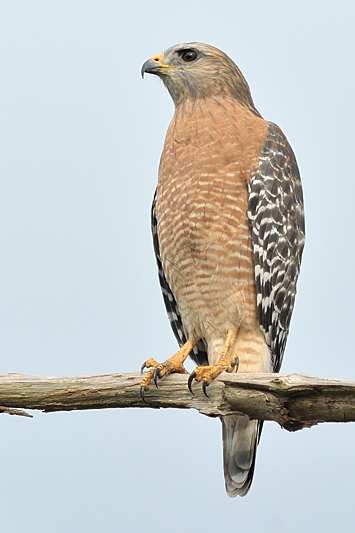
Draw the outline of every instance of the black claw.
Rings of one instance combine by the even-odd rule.
[[[209,395],[207,393],[207,389],[208,383],[207,385],[205,381],[203,381],[202,384],[202,389],[204,394],[208,399],[209,397]]]
[[[146,402],[145,397],[145,391],[144,386],[141,386],[140,389],[140,397],[143,402]]]
[[[156,388],[159,388],[158,381],[159,378],[160,380],[160,370],[157,366],[154,370],[153,375],[153,380],[155,384]]]
[[[238,356],[237,355],[235,363],[235,367],[234,371],[237,372],[239,367],[239,363],[240,361]]]
[[[146,367],[146,363],[145,361],[141,367],[140,372],[142,375],[144,371],[144,370]]]
[[[188,388],[192,395],[193,394],[194,394],[192,390],[192,383],[195,377],[196,377],[196,373],[194,370],[190,375],[188,379]]]

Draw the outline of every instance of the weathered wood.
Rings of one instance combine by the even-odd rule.
[[[103,375],[76,377],[38,377],[15,374],[0,375],[0,412],[31,416],[18,409],[37,409],[46,412],[93,409],[134,407],[149,408],[193,408],[206,415],[214,417],[236,413],[246,413],[252,418],[274,421],[292,432],[322,422],[346,422],[355,421],[355,383],[308,377],[300,375],[260,374],[223,374],[208,388],[209,398],[204,396],[198,383],[193,386],[194,396],[188,391],[186,375],[172,375],[161,381],[159,389],[152,387],[146,393],[146,402],[141,401],[139,393],[140,374],[117,373]]]

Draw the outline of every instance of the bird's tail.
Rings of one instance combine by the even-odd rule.
[[[225,485],[227,493],[230,497],[243,496],[248,492],[252,482],[255,464],[257,446],[259,441],[262,425],[261,421],[251,420],[245,415],[230,415],[221,417],[223,442],[223,454]]]

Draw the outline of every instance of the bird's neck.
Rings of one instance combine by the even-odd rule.
[[[169,135],[172,140],[176,142],[190,142],[194,144],[202,144],[206,138],[220,137],[223,130],[227,129],[236,131],[240,128],[244,128],[246,123],[252,121],[261,116],[254,111],[231,96],[222,96],[218,96],[186,99],[176,106],[175,112],[169,128]]]

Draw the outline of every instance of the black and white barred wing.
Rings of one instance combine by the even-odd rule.
[[[151,216],[151,226],[154,250],[158,269],[159,279],[165,306],[172,329],[179,345],[182,346],[187,340],[182,321],[177,302],[173,293],[170,288],[165,275],[161,259],[158,232],[157,220],[155,212],[156,196],[156,191],[152,202]],[[208,365],[207,350],[204,342],[200,341],[197,346],[190,355],[195,362],[199,365]]]
[[[285,347],[295,299],[297,278],[299,273],[305,234],[302,187],[296,159],[286,138],[278,126],[269,122],[268,134],[260,156],[259,167],[248,184],[249,193],[248,216],[251,226],[258,310],[260,314],[260,323],[271,351],[273,368],[277,372],[280,368]]]

